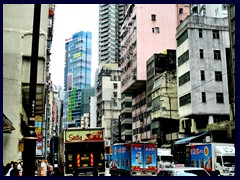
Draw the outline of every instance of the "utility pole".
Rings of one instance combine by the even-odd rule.
[[[169,118],[171,123],[172,118],[171,113],[172,109],[171,108],[171,97],[167,94],[169,101]],[[171,141],[172,139],[172,130],[171,132]]]
[[[41,4],[35,4],[34,7],[33,25],[32,44],[31,61],[30,78],[29,97],[29,101],[28,122],[28,126],[29,130],[28,134],[24,137],[23,136],[24,144],[23,159],[24,163],[23,170],[23,176],[35,176],[35,172],[36,150],[36,139],[37,141],[34,124],[35,126],[35,115],[36,93],[37,75],[38,59],[39,37],[40,24],[41,8]]]

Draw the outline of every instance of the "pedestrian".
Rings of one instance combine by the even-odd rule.
[[[12,168],[11,167],[6,175],[7,176],[12,176],[10,174],[13,169],[17,169],[18,165],[18,162],[12,162],[13,165]]]
[[[53,170],[53,166],[51,165],[49,165],[49,167],[47,171],[47,176],[52,176],[53,172],[54,174]]]
[[[20,161],[18,165],[18,169],[22,171],[23,171],[23,161]]]
[[[23,175],[22,170],[19,170],[19,175],[17,176],[22,176]]]
[[[54,164],[54,167],[53,172],[51,176],[62,176],[62,175],[59,170],[58,164]]]
[[[11,167],[11,163],[7,163],[5,167],[4,165],[4,170],[3,174],[5,177]]]
[[[19,171],[21,171],[16,168],[13,168],[10,173],[10,176],[19,176]]]

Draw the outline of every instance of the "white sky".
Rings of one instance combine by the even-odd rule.
[[[92,59],[91,80],[91,84],[93,87],[94,78],[98,63],[98,16],[99,10],[98,12],[99,4],[56,4],[55,11],[53,37],[51,52],[51,57],[50,68],[51,78],[54,85],[59,85],[64,86],[64,63],[65,43],[65,39],[72,37],[72,33],[73,34],[80,31],[88,31],[92,32]]]

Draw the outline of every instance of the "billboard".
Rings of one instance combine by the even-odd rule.
[[[143,144],[132,144],[132,149],[131,147],[132,152],[131,163],[132,165],[131,170],[134,171],[138,171],[143,169],[143,160],[144,148]]]
[[[37,141],[36,144],[36,156],[42,156],[43,155],[42,142],[43,141]]]
[[[112,156],[112,168],[116,170],[116,169],[120,169],[120,165],[121,155],[120,156],[121,150],[121,145],[113,145],[112,147],[113,151]]]
[[[91,141],[103,141],[103,131],[101,130],[89,130],[81,131],[78,130],[74,131],[66,131],[66,135],[65,133],[66,139],[66,143],[71,142],[81,142],[86,141],[84,142]]]
[[[145,144],[144,151],[145,149],[144,160],[145,168],[148,172],[148,170],[153,171],[151,170],[156,170],[157,164],[157,159],[156,161],[157,157],[156,158],[157,154],[157,145],[155,144]]]
[[[190,167],[200,167],[204,168],[208,171],[212,171],[212,148],[211,144],[208,144],[204,145],[194,145],[190,146]]]

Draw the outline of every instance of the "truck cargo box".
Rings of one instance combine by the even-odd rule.
[[[126,175],[151,175],[156,174],[157,166],[156,155],[157,157],[157,145],[153,143],[125,143],[121,144],[116,144],[112,146],[112,161],[111,174],[113,174],[117,175],[117,174],[121,175],[125,174]]]

